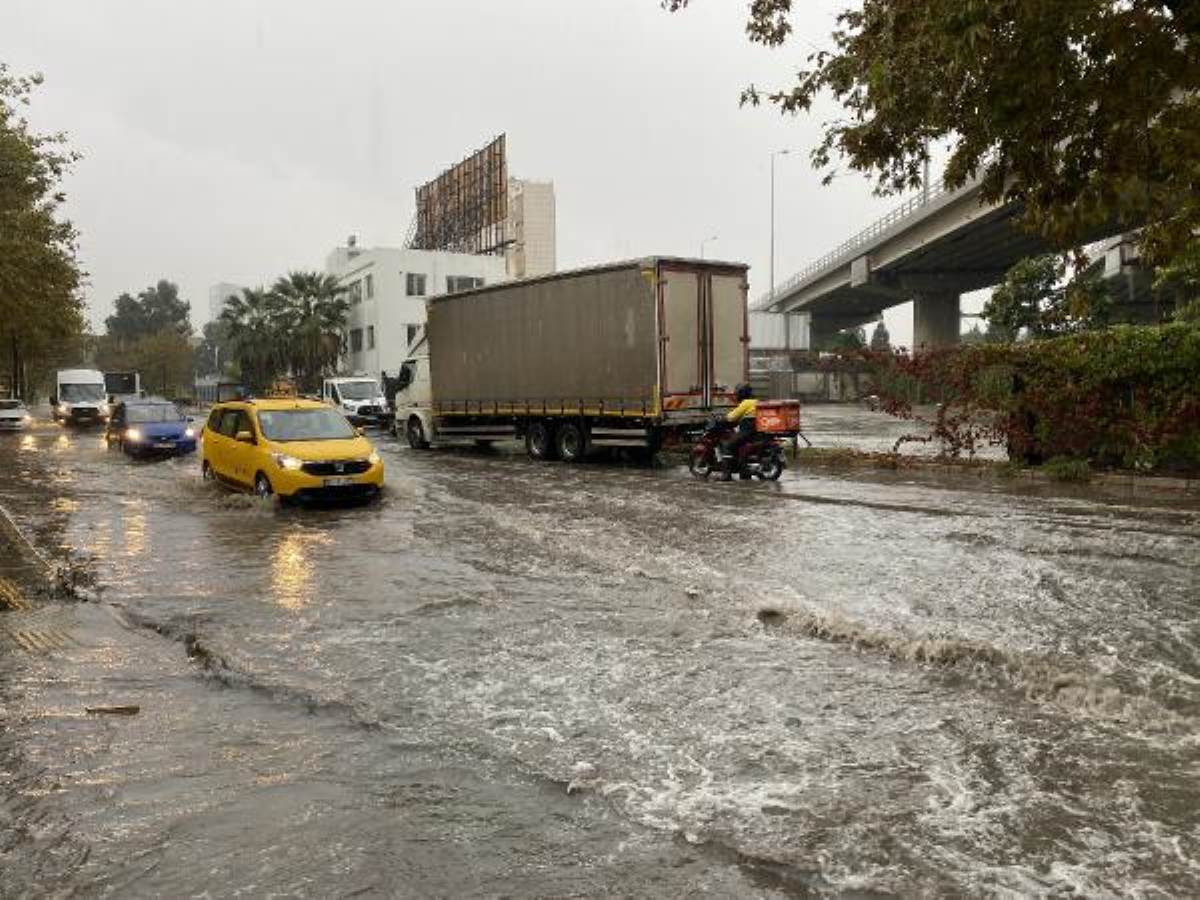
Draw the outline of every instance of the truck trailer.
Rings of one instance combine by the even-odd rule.
[[[140,372],[104,372],[105,388],[109,403],[114,404],[129,399],[138,399],[141,395]]]
[[[593,448],[616,447],[658,449],[704,423],[712,414],[733,406],[736,386],[748,379],[747,265],[671,257],[651,257],[488,286],[428,299],[425,337],[412,347],[400,371],[393,430],[418,449],[445,442],[523,440],[530,457],[578,461]]]

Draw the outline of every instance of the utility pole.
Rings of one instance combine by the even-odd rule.
[[[772,303],[775,297],[775,160],[777,156],[790,154],[790,150],[786,148],[772,152],[770,159],[770,229],[769,296]],[[791,341],[790,328],[785,314],[784,322],[785,330],[785,348],[790,350]]]

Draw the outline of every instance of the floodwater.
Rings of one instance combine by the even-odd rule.
[[[1181,501],[1100,499],[1045,490],[844,479],[789,470],[779,484],[697,483],[682,468],[537,464],[503,452],[412,452],[381,436],[389,489],[378,504],[334,511],[284,508],[200,483],[197,458],[145,464],[105,450],[97,435],[47,425],[0,441],[0,503],[35,546],[79,585],[82,602],[36,592],[37,559],[4,543],[7,607],[0,601],[0,895],[737,896],[976,894],[1197,895],[1200,879],[1200,510]],[[133,716],[86,711],[135,705]]]

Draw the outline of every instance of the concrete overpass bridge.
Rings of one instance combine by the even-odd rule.
[[[1024,257],[1050,251],[1052,247],[1017,224],[1024,209],[1020,203],[981,204],[981,182],[975,179],[955,190],[948,190],[940,181],[925,193],[912,198],[755,301],[752,309],[810,316],[810,347],[823,348],[838,331],[876,320],[884,309],[910,301],[914,301],[914,347],[956,344],[960,333],[960,294],[999,284],[1010,267]]]

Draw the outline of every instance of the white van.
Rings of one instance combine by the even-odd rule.
[[[387,414],[387,403],[382,389],[378,381],[368,376],[347,376],[324,379],[322,387],[322,400],[339,408],[354,425],[376,424]]]
[[[97,370],[81,369],[69,369],[56,372],[56,393],[51,398],[52,413],[56,421],[71,424],[99,424],[108,419],[109,407],[106,401],[106,388],[104,375]]]

